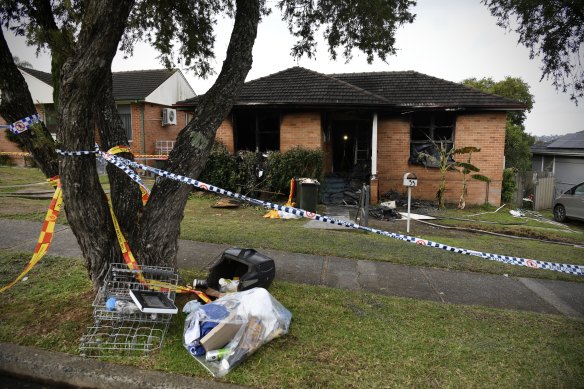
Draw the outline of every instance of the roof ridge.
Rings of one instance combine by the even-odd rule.
[[[477,88],[471,87],[466,85],[461,82],[456,82],[444,79],[434,76],[428,75],[423,73],[415,72],[417,73],[427,77],[431,78],[445,82],[468,89],[474,92],[479,92],[480,94],[492,96],[496,96],[503,99],[508,101],[509,102],[517,103],[518,102],[523,105],[525,105],[525,104],[517,100],[512,99],[507,97],[488,92],[483,91]]]
[[[353,89],[361,93],[380,100],[385,103],[390,103],[390,101],[385,98],[384,97],[368,91],[348,82],[341,80],[323,73],[317,72],[313,70],[307,69],[302,67],[298,67],[300,68],[308,71],[331,80],[333,80],[338,83],[348,86]]]
[[[374,75],[387,74],[408,73],[416,73],[423,74],[412,70],[398,70],[394,71],[381,71],[359,72],[337,73],[332,73],[326,75],[333,77],[338,76],[360,75]]]
[[[160,69],[151,69],[131,70],[127,70],[112,72],[112,74],[132,73],[145,72],[163,71],[174,72],[180,71],[181,70],[177,68],[169,69],[164,68]]]

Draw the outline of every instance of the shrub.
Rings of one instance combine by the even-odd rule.
[[[273,192],[288,193],[290,179],[294,177],[298,178],[301,177],[314,178],[322,181],[324,155],[322,151],[318,150],[296,147],[284,153],[274,152],[269,154],[267,161],[267,166],[266,189],[273,191]]]
[[[236,189],[236,163],[225,146],[220,142],[216,141],[214,144],[204,169],[199,175],[199,180],[206,183],[225,189],[233,191]]]
[[[217,141],[214,145],[206,165],[199,177],[201,181],[226,189],[239,192],[246,195],[257,196],[258,192],[264,192],[288,194],[290,179],[294,177],[306,177],[322,180],[324,157],[322,151],[305,149],[297,147],[283,153],[277,151],[265,153],[246,151],[238,151],[235,156],[231,156],[223,144]]]
[[[516,186],[515,175],[516,173],[514,168],[508,168],[503,171],[502,189],[501,198],[503,203],[509,203],[513,202],[514,195],[516,191]]]
[[[8,155],[0,155],[0,165],[3,166],[14,166],[15,164],[12,158]]]

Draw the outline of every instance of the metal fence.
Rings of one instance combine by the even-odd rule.
[[[552,172],[526,172],[524,173],[517,173],[515,177],[517,188],[515,195],[515,205],[522,207],[530,207],[534,210],[538,211],[544,209],[548,209],[552,207],[555,196],[555,180]],[[530,197],[528,195],[532,195],[530,200],[526,203],[525,199]]]

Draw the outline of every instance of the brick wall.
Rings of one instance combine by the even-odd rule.
[[[323,145],[323,135],[321,127],[321,116],[319,112],[311,112],[309,113],[295,113],[283,114],[280,129],[280,151],[285,152],[296,146],[300,146],[311,149],[321,149]]]
[[[179,133],[186,125],[185,113],[177,110],[177,124],[162,126],[162,109],[168,107],[155,104],[147,103],[143,103],[144,115],[143,121],[144,129],[144,139],[142,139],[142,129],[141,104],[131,103],[132,125],[132,133],[133,137],[132,144],[132,149],[137,153],[156,154],[156,141],[174,141]]]
[[[235,151],[234,146],[234,136],[233,131],[232,116],[230,115],[224,119],[216,133],[216,140],[224,144],[231,154],[234,154]]]
[[[439,184],[439,173],[438,169],[408,164],[410,140],[410,117],[390,117],[380,119],[378,126],[378,167],[379,193],[382,194],[390,190],[394,190],[401,194],[407,193],[407,189],[402,184],[403,173],[410,172],[416,174],[418,178],[418,186],[412,189],[412,197],[427,200],[434,200]],[[500,205],[500,200],[504,151],[506,114],[498,112],[458,116],[455,131],[455,147],[473,146],[481,148],[481,152],[473,154],[471,163],[480,168],[480,173],[492,179],[489,189],[488,200],[492,205]],[[482,204],[486,201],[487,191],[487,184],[474,180],[469,180],[466,204]],[[446,202],[457,203],[461,193],[462,175],[450,171],[447,175]],[[466,156],[460,155],[455,158],[460,161],[466,161]]]

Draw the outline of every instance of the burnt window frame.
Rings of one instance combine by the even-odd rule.
[[[264,110],[258,111],[243,110],[233,111],[233,124],[234,146],[236,152],[246,150],[254,152],[280,151],[282,115],[279,111]],[[253,124],[255,128],[251,129],[241,130],[240,128],[243,117],[246,117],[248,127],[252,120],[249,119],[253,117]],[[253,143],[249,140],[242,142],[241,135],[244,131],[249,136],[253,136]],[[270,142],[266,142],[266,136],[270,136],[273,138]],[[265,130],[272,125],[274,125],[275,130]],[[267,127],[262,124],[268,122]],[[246,147],[253,144],[253,147]]]
[[[439,112],[426,111],[422,112],[412,113],[410,121],[410,152],[409,163],[415,165],[420,165],[428,167],[438,167],[440,162],[430,158],[417,156],[422,152],[438,157],[438,151],[432,141],[437,145],[441,143],[445,143],[448,150],[454,147],[457,119],[457,115],[452,112]],[[445,130],[450,131],[450,138],[441,137],[437,132]],[[423,139],[419,135],[424,132],[427,138]],[[420,118],[428,119],[430,120],[425,122]]]

